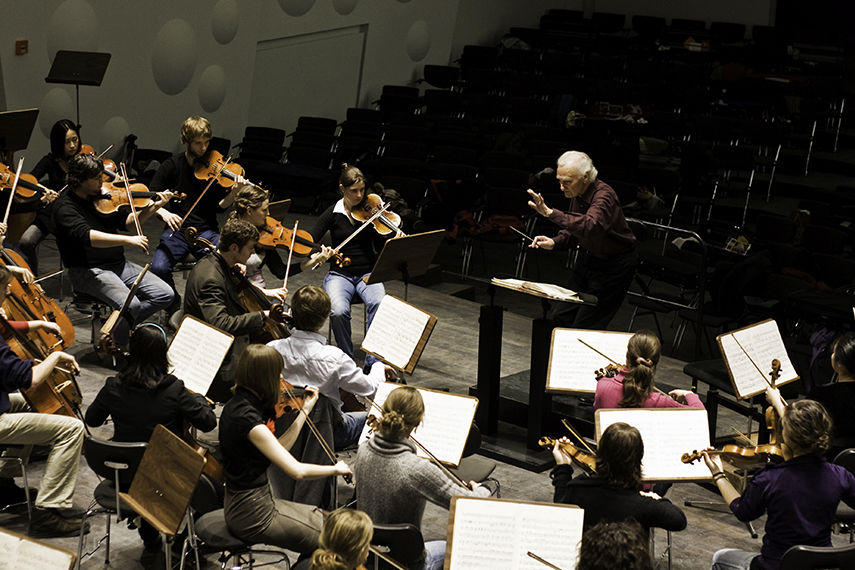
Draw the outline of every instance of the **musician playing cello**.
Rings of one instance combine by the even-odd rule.
[[[190,116],[183,122],[180,132],[181,142],[186,146],[184,151],[174,155],[162,163],[149,184],[152,192],[168,190],[187,195],[183,201],[174,201],[158,210],[157,214],[166,224],[152,261],[151,271],[175,290],[172,272],[174,265],[182,261],[191,253],[197,260],[205,255],[205,250],[187,243],[181,231],[181,222],[209,182],[195,177],[194,168],[197,162],[207,155],[212,135],[212,129],[208,120],[198,116]],[[217,214],[224,211],[232,204],[235,192],[231,192],[214,182],[188,215],[183,227],[194,227],[199,235],[216,245],[219,241]],[[176,291],[175,301],[169,309],[172,313],[180,307],[180,297]],[[241,185],[235,184],[231,190],[235,190]]]
[[[83,424],[79,419],[63,415],[30,413],[25,399],[17,390],[31,388],[43,381],[58,365],[76,371],[80,369],[73,356],[63,352],[53,352],[41,363],[24,360],[15,355],[6,340],[13,333],[5,328],[6,321],[1,321],[4,325],[0,331],[0,444],[24,445],[23,454],[28,455],[33,445],[45,445],[51,448],[36,500],[33,524],[39,531],[52,536],[62,536],[79,532],[83,522],[81,517],[65,515],[64,511],[72,507],[72,499],[76,484],[84,431]],[[4,506],[24,501],[24,490],[15,485],[12,473],[0,469],[0,503]],[[0,266],[0,305],[5,299],[13,274],[4,266]]]
[[[145,235],[124,235],[117,232],[135,227],[134,213],[118,209],[111,214],[102,214],[95,209],[94,200],[101,195],[103,165],[100,160],[90,155],[78,154],[69,161],[68,188],[57,201],[54,215],[59,249],[63,264],[68,270],[73,289],[77,292],[85,293],[105,302],[115,309],[121,307],[128,295],[130,289],[143,268],[127,260],[124,254],[124,246],[129,245],[147,251],[148,241]],[[146,272],[129,306],[129,312],[114,330],[114,341],[121,346],[127,344],[130,326],[143,321],[156,312],[169,306],[173,299],[173,293],[170,287],[154,274]],[[153,215],[157,209],[172,196],[168,193],[159,193],[150,205],[136,211],[140,224]]]

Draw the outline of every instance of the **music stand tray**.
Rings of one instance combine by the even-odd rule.
[[[13,152],[27,148],[39,111],[37,108],[0,112],[0,151],[4,151]]]
[[[425,274],[441,242],[444,234],[444,230],[436,230],[430,232],[408,235],[387,240],[369,276],[365,281],[366,284],[378,283],[394,279],[401,279],[405,285],[405,300],[406,298],[406,289],[411,278]]]
[[[76,97],[76,108],[77,114],[76,123],[80,124],[79,85],[100,86],[111,58],[111,53],[93,52],[86,52],[63,50],[58,50],[55,56],[49,74],[45,79],[46,83],[69,84],[75,85]]]

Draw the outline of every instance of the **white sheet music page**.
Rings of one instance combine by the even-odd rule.
[[[610,358],[623,365],[626,359],[627,343],[632,334],[578,329],[556,328],[553,332],[547,378],[546,391],[586,392],[594,393],[596,389],[595,371],[611,363]],[[582,343],[580,339],[607,356],[606,358]]]
[[[380,356],[382,360],[399,369],[404,369],[410,361],[427,326],[431,315],[390,295],[385,295],[380,304],[362,343],[362,349],[371,352]]]
[[[771,363],[773,359],[778,359],[781,364],[780,376],[775,385],[781,385],[796,380],[799,376],[789,358],[776,322],[771,319],[722,335],[717,338],[739,398],[744,399],[764,392],[770,379]],[[752,360],[761,369],[762,375],[752,363]],[[739,347],[740,343],[744,351]]]
[[[424,400],[425,412],[423,422],[414,431],[412,435],[434,455],[444,463],[456,466],[460,461],[478,404],[478,400],[472,397],[418,388]],[[390,392],[402,385],[395,383],[386,382],[380,385],[373,399],[381,408]],[[367,440],[371,431],[366,424],[359,441],[360,444]],[[418,448],[416,453],[423,458],[427,456]],[[375,409],[368,413],[379,415],[379,411]]]
[[[704,409],[682,408],[639,408],[635,409],[600,409],[595,412],[596,436],[598,440],[609,425],[618,422],[624,422],[639,429],[644,445],[644,453],[642,461],[642,477],[645,481],[656,480],[698,480],[710,478],[710,472],[702,460],[689,465],[681,462],[682,454],[701,450],[710,447],[710,440],[707,413]]]
[[[173,368],[171,373],[183,382],[189,390],[204,395],[208,390],[233,342],[234,337],[196,318],[185,316],[168,349],[169,362]]]
[[[49,547],[39,543],[29,540],[23,540],[19,543],[18,550],[18,562],[26,561],[26,565],[19,564],[18,568],[25,567],[29,570],[43,570],[70,569],[72,565],[73,555],[69,552]]]
[[[451,539],[450,552],[446,554],[446,568],[453,570],[483,570],[512,569],[543,570],[544,565],[526,554],[530,551],[563,570],[576,569],[579,543],[582,535],[584,511],[576,506],[510,501],[511,500],[455,497],[452,501]]]
[[[19,568],[18,563],[18,549],[21,539],[14,535],[0,531],[0,556],[0,570],[16,570]]]

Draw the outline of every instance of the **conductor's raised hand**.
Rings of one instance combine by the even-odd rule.
[[[528,189],[527,192],[531,198],[528,202],[529,207],[535,210],[539,214],[545,217],[549,217],[552,213],[552,209],[546,205],[542,194],[538,193],[531,189]]]
[[[532,243],[528,246],[531,248],[537,248],[547,250],[551,250],[555,248],[555,243],[553,239],[542,235],[538,235],[533,238]]]

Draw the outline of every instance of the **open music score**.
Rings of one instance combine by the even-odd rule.
[[[71,569],[74,565],[76,556],[72,551],[60,548],[33,538],[0,528],[0,570],[17,570],[24,567],[30,570],[44,570]]]
[[[171,373],[183,382],[189,390],[202,395],[206,394],[234,340],[234,336],[223,331],[190,315],[185,315],[168,349],[167,355],[172,369]]]
[[[420,388],[417,388],[422,396],[425,408],[424,420],[413,432],[413,436],[444,464],[456,467],[460,462],[478,404],[478,399],[474,397]],[[391,391],[401,386],[401,384],[387,382],[380,385],[374,397],[374,402],[382,408],[386,398]],[[372,430],[366,425],[359,440],[360,444],[367,440]],[[427,456],[418,448],[416,453],[423,458]],[[379,416],[379,411],[373,408],[369,413]]]
[[[781,374],[775,385],[779,386],[797,380],[799,376],[789,358],[777,324],[774,320],[769,319],[720,335],[716,339],[723,355],[736,394],[739,399],[746,399],[766,391],[770,379],[771,363],[774,358],[781,362]],[[759,373],[754,363],[761,369]]]
[[[582,536],[584,512],[581,508],[571,505],[486,498],[453,497],[449,513],[448,542],[444,566],[445,570],[477,570],[514,569],[541,570],[546,567],[526,553],[531,551],[563,570],[571,570],[576,568],[579,544]]]
[[[619,422],[624,422],[638,429],[644,443],[644,453],[642,461],[642,480],[647,481],[675,481],[708,479],[712,476],[703,461],[687,464],[680,462],[683,453],[710,448],[709,426],[706,410],[693,408],[624,408],[622,409],[600,409],[595,412],[595,435],[598,440],[609,425]]]
[[[520,279],[508,279],[492,278],[491,283],[501,287],[517,291],[548,299],[561,301],[582,303],[583,301],[576,292],[554,284],[519,280]]]
[[[435,316],[391,295],[385,295],[382,300],[361,345],[361,349],[397,369],[411,374],[417,363],[437,322]]]
[[[552,336],[546,383],[547,392],[595,393],[596,389],[595,371],[611,363],[610,358],[621,364],[625,361],[628,341],[632,334],[619,332],[561,328],[554,328]],[[607,356],[607,359],[578,340],[583,341]]]

